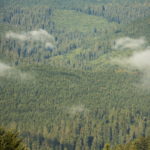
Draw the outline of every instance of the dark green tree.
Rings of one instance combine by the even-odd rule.
[[[23,140],[21,139],[16,131],[9,130],[3,129],[5,128],[0,127],[0,150],[29,150],[25,145],[23,142]]]

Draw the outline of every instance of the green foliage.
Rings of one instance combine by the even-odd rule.
[[[109,144],[105,144],[104,149],[102,150],[110,150],[110,145]]]
[[[0,149],[3,150],[28,150],[27,148],[22,141],[23,140],[19,137],[17,132],[7,130],[1,127],[0,128]]]
[[[126,36],[137,38],[145,36],[147,40],[147,46],[150,42],[149,21],[150,10],[149,0],[128,0],[126,1],[120,0],[44,0],[0,0],[1,5],[0,16],[0,63],[9,64],[4,66],[5,72],[0,68],[0,119],[1,125],[9,127],[13,126],[21,132],[21,136],[25,138],[25,142],[31,150],[100,150],[104,149],[107,150],[116,145],[116,150],[144,150],[149,148],[147,139],[143,138],[130,142],[134,139],[141,136],[146,137],[150,134],[150,122],[149,101],[150,93],[149,89],[143,89],[139,83],[142,73],[138,70],[125,68],[112,63],[112,59],[117,57],[129,56],[134,52],[128,49],[122,51],[118,50],[114,50],[113,45],[115,40],[121,37]],[[31,31],[36,31],[41,28],[54,38],[54,48],[46,48],[41,41],[19,40],[15,38],[6,39],[6,33],[11,32],[25,35]],[[17,134],[10,131],[9,134],[13,137],[17,138]],[[7,133],[3,128],[1,133]],[[18,138],[16,142],[21,142]],[[122,145],[124,142],[129,144]]]
[[[150,137],[145,138],[143,137],[136,139],[133,141],[123,145],[116,146],[114,149],[115,150],[149,150],[150,148]]]
[[[33,65],[25,66],[26,65],[15,68],[23,71],[22,74],[25,73],[29,74],[32,78],[22,78],[18,73],[16,79],[12,73],[8,76],[2,77],[0,79],[0,84],[1,94],[0,98],[1,104],[1,122],[6,125],[16,124],[16,128],[22,131],[22,134],[25,138],[27,143],[32,150],[36,144],[39,148],[38,149],[46,148],[46,144],[53,149],[59,149],[60,145],[61,145],[69,150],[73,147],[76,141],[81,148],[90,147],[96,147],[101,150],[105,143],[109,141],[112,144],[125,142],[129,139],[131,140],[139,136],[149,135],[150,128],[149,125],[149,93],[133,86],[133,84],[139,79],[138,74],[122,72],[116,72],[117,68],[111,68],[113,67],[96,72],[91,72],[52,67],[45,65]]]

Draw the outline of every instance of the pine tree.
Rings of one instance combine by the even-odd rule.
[[[28,149],[23,142],[22,139],[21,139],[16,131],[7,130],[1,127],[0,128],[0,150],[28,150]]]

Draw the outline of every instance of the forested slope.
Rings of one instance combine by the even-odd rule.
[[[130,150],[130,142],[134,139],[140,137],[148,137],[150,134],[150,83],[149,64],[147,60],[149,56],[150,34],[149,30],[150,28],[150,4],[148,0],[132,0],[128,1],[118,0],[113,1],[109,0],[103,1],[99,0],[84,0],[80,1],[70,0],[58,0],[54,1],[42,0],[44,1],[32,0],[21,1],[15,0],[0,0],[1,5],[0,18],[0,125],[19,130],[22,136],[30,149],[37,150],[101,150],[105,147],[107,149],[106,143],[110,143],[110,148],[118,149],[114,145],[128,143],[125,149]]]

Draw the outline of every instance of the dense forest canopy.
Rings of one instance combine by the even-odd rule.
[[[28,149],[23,142],[23,140],[21,139],[16,131],[12,131],[12,130],[5,129],[2,127],[0,127],[0,149],[3,150],[28,150]]]
[[[149,61],[150,55],[150,4],[149,0],[41,0],[0,0],[0,125],[8,128],[12,128],[19,131],[29,149],[34,150],[115,150],[149,150],[150,122],[150,65]]]

